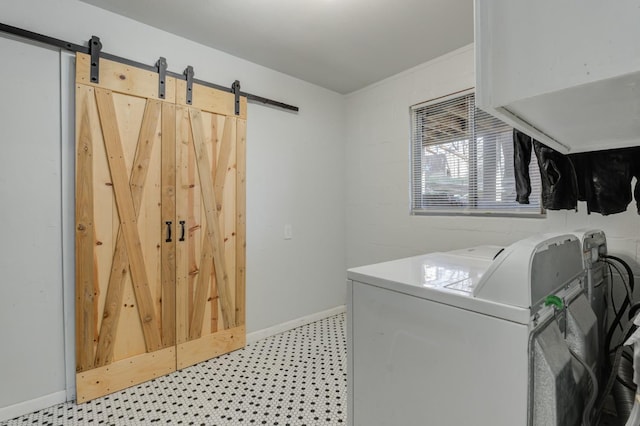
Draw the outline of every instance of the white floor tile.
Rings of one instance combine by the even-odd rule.
[[[140,385],[78,406],[73,402],[58,405],[2,423],[3,426],[48,425],[139,425],[154,424],[235,426],[240,425],[281,425],[285,426],[346,425],[346,342],[344,313],[257,342],[239,350]]]

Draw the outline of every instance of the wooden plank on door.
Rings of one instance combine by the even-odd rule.
[[[111,363],[111,364],[76,374],[77,389],[76,402],[82,403],[110,393],[130,387],[175,371],[176,359],[176,350],[173,346],[154,352],[146,353]]]
[[[174,346],[176,341],[176,239],[180,240],[186,230],[176,221],[176,134],[175,105],[164,103],[162,109],[162,171],[161,176],[162,198],[162,222],[170,221],[174,223],[176,238],[171,242],[163,241],[161,254],[162,264],[162,314],[161,318],[162,326],[162,339],[164,347]]]
[[[233,146],[232,135],[232,127],[235,127],[236,122],[235,118],[229,117],[225,117],[222,138],[219,153],[217,167],[215,171],[214,186],[215,196],[217,203],[217,209],[219,213],[222,209],[223,192],[225,181],[229,166],[229,162],[231,151]]]
[[[246,313],[245,309],[246,301],[246,120],[238,119],[236,125],[237,125],[236,138],[236,243],[236,285],[235,289],[236,293],[235,302],[236,311],[235,312],[237,325],[244,325]]]
[[[178,222],[184,219],[187,229],[187,243],[189,240],[188,229],[191,225],[188,221],[188,203],[189,183],[188,156],[190,151],[189,140],[188,111],[184,108],[177,106],[176,112],[176,218]],[[176,344],[182,343],[188,339],[189,315],[187,294],[188,284],[188,250],[185,243],[176,245],[176,327]]]
[[[196,286],[193,298],[193,307],[190,320],[189,333],[189,340],[200,338],[202,333],[203,322],[206,302],[209,291],[209,284],[213,269],[213,249],[206,234],[202,245],[202,249],[199,266],[200,266],[196,283]],[[206,229],[207,224],[203,224],[203,229]]]
[[[230,297],[233,301],[235,318],[236,301],[235,299],[236,293],[236,244],[237,240],[236,235],[236,153],[236,117],[228,117],[232,122],[230,129],[231,150],[230,150],[228,164],[225,170],[225,182],[224,186],[221,190],[222,207],[221,214],[221,227],[223,232],[226,266],[229,277],[229,280],[232,284]]]
[[[176,85],[176,80],[172,77],[166,77],[165,82],[165,98],[161,99],[158,95],[159,79],[158,72],[150,71],[101,58],[99,61],[99,84],[91,82],[90,75],[91,56],[86,54],[77,53],[76,58],[76,81],[86,85],[104,88],[118,92],[144,98],[159,100],[163,100],[170,103],[175,103]]]
[[[176,83],[176,104],[196,108],[204,111],[221,115],[231,116],[235,116],[235,97],[233,93],[222,91],[198,84],[194,83],[192,89],[192,102],[190,105],[186,103],[186,81],[179,79]],[[247,101],[246,97],[240,97],[240,113],[237,117],[246,118],[247,114]]]
[[[210,301],[216,303],[212,303],[211,313],[212,321],[212,332],[216,332],[217,328],[217,280],[214,280],[211,290],[209,287],[210,276],[212,271],[213,251],[211,240],[208,236],[207,229],[208,225],[204,222],[203,226],[204,236],[202,244],[202,250],[200,262],[200,268],[194,301],[194,306],[191,318],[189,338],[192,340],[200,337],[202,333],[205,307],[207,301],[207,295],[211,294]],[[235,118],[227,117],[223,117],[224,122],[223,129],[223,134],[217,160],[210,159],[216,166],[212,174],[215,175],[213,184],[217,211],[220,212],[222,208],[223,191],[226,179],[232,145],[232,128],[235,124]],[[218,122],[215,114],[212,119],[212,122]]]
[[[89,102],[93,102],[93,92],[78,85],[76,89],[76,103],[81,118],[77,121],[76,178],[76,259],[75,263],[76,269],[76,359],[77,371],[84,371],[93,367],[94,356],[95,328],[94,303],[95,294],[94,283],[95,273],[93,207],[93,147],[91,135],[91,126],[95,124],[90,122],[88,107]]]
[[[124,158],[111,91],[95,87],[95,94],[102,127],[102,131],[109,162],[118,212],[120,217],[120,226],[122,231],[129,260],[130,269],[146,346],[148,351],[154,351],[160,349],[162,345],[160,332],[147,277],[137,224],[136,213],[131,193],[127,179],[127,173]]]
[[[111,270],[103,312],[95,360],[95,366],[101,366],[109,364],[112,360],[117,328],[120,316],[126,274],[129,268],[129,259],[126,248],[122,229],[118,229]],[[159,101],[147,100],[138,139],[137,147],[129,182],[132,201],[136,219],[138,218],[147,174],[149,161],[153,147],[157,125],[160,119],[161,105]]]
[[[195,109],[189,109],[192,136],[199,176],[207,226],[207,237],[211,245],[217,286],[219,294],[223,320],[226,329],[235,327],[235,312],[231,298],[228,276],[226,269],[224,246],[221,235],[215,193],[211,177],[212,175],[207,156],[207,149],[204,138],[201,112]]]
[[[246,345],[246,331],[244,326],[239,326],[203,336],[198,339],[182,343],[178,345],[177,356],[177,368],[182,369],[217,356],[242,348]]]

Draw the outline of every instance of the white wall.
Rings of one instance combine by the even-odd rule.
[[[0,2],[0,22],[81,44],[95,34],[101,38],[104,51],[151,65],[161,56],[166,57],[171,71],[181,72],[188,64],[194,66],[196,78],[228,86],[236,79],[241,80],[242,90],[298,106],[301,111],[297,114],[250,103],[248,110],[247,151],[247,326],[249,333],[344,304],[345,261],[344,116],[344,99],[341,95],[97,8],[74,0],[23,0],[19,2]],[[72,183],[68,182],[50,196],[48,187],[33,186],[31,198],[45,204],[38,208],[60,212],[60,197],[73,192]],[[63,320],[59,311],[54,315],[35,309],[33,313],[33,322],[58,331]],[[23,340],[12,343],[18,345],[29,340],[26,325],[2,321],[0,327],[3,332],[10,326]],[[13,256],[22,261],[30,258],[28,250],[0,243],[0,258],[14,250]],[[35,371],[26,371],[24,378],[37,393],[54,392],[38,386],[42,383]],[[69,214],[61,219],[67,226],[60,231],[65,245],[72,247],[74,229],[69,225]],[[32,309],[33,305],[20,298],[22,305],[14,309],[12,299],[1,297],[0,312],[16,309]],[[74,160],[60,150],[60,142],[52,141],[56,149],[46,154],[62,162]],[[60,251],[51,253],[55,265],[43,269],[43,273],[60,275]],[[73,301],[73,271],[65,279],[65,300]],[[60,357],[65,346],[60,342],[46,348],[47,356]],[[17,384],[0,377],[0,392],[10,392]],[[284,241],[283,230],[286,223],[293,225],[293,239]],[[0,190],[21,184],[20,178],[0,182]],[[33,126],[33,118],[26,108],[20,126]],[[34,180],[49,179],[45,170],[34,170]],[[0,85],[3,89],[16,83],[9,75]],[[27,278],[17,277],[16,288],[24,284]],[[65,137],[61,144],[73,145],[72,137]],[[63,100],[62,112],[69,110],[69,104]],[[12,71],[11,63],[3,62],[6,71]],[[3,198],[3,205],[19,199]],[[73,378],[73,371],[67,371],[68,382]],[[65,390],[65,383],[58,383],[59,390]],[[0,116],[0,126],[5,126],[4,117]],[[63,262],[74,256],[71,251]],[[70,125],[63,118],[62,127]],[[73,121],[72,113],[65,118]],[[3,407],[0,399],[0,419]],[[61,302],[51,299],[53,305]]]
[[[3,150],[0,161],[0,270],[0,407],[12,406],[23,401],[50,396],[45,404],[57,402],[50,397],[65,398],[63,307],[62,218],[60,119],[60,54],[55,51],[0,37],[0,51],[6,61],[0,71],[1,82],[0,115],[0,141]]]
[[[631,204],[627,212],[606,217],[597,214],[587,215],[585,203],[579,203],[579,212],[568,211],[548,212],[545,219],[501,218],[447,216],[409,216],[409,178],[410,144],[409,106],[474,86],[474,51],[470,45],[370,86],[347,96],[347,145],[346,150],[347,178],[347,263],[350,267],[440,250],[447,250],[483,244],[508,244],[536,233],[551,231],[571,230],[585,227],[602,229],[606,232],[611,254],[620,254],[637,261],[640,242],[640,219],[635,211],[635,203]]]

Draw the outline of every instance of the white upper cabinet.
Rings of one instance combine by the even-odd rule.
[[[636,146],[640,146],[640,0],[614,0],[475,0],[476,92],[476,104],[481,108],[562,153],[570,153]]]

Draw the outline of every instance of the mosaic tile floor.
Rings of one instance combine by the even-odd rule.
[[[73,403],[65,403],[2,423],[3,426],[32,425],[143,425],[155,423],[193,425],[288,425],[292,426],[313,425],[346,425],[346,352],[345,315],[340,314],[257,342],[237,351],[129,389],[78,406]]]

